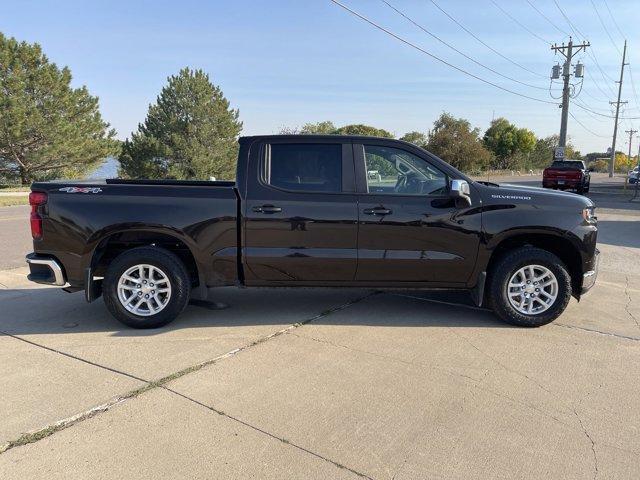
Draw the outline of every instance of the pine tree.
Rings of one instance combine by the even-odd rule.
[[[176,75],[168,78],[168,83],[162,90],[155,104],[150,106],[145,121],[124,145],[120,159],[122,175],[133,178],[147,178],[208,179],[213,176],[219,179],[234,179],[238,147],[237,140],[242,128],[238,110],[232,109],[220,88],[212,84],[207,74],[201,70],[185,68]]]
[[[90,95],[85,87],[72,88],[70,84],[72,77],[68,67],[60,69],[45,56],[38,44],[30,44],[6,37],[0,33],[0,174],[18,177],[24,185],[38,178],[59,176],[78,177],[95,167],[108,155],[116,153],[119,143],[113,139],[116,131],[108,129],[109,124],[103,121],[99,111],[98,98]]]

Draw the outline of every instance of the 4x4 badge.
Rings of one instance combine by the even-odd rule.
[[[102,192],[102,189],[97,187],[64,187],[59,189],[59,191],[61,191],[69,193],[98,193]]]

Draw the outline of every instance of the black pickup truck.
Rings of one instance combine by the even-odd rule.
[[[467,289],[477,305],[488,304],[502,320],[522,326],[539,326],[552,321],[564,311],[572,295],[579,299],[595,282],[597,270],[597,223],[591,199],[568,193],[474,181],[430,153],[403,141],[369,137],[297,135],[241,137],[236,182],[127,180],[34,182],[30,199],[34,253],[27,255],[31,281],[62,286],[67,292],[83,290],[89,303],[103,294],[107,308],[119,320],[133,327],[145,328],[163,326],[180,314],[190,299],[206,301],[215,286],[264,287],[362,287],[376,289]]]

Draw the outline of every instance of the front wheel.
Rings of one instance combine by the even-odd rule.
[[[116,319],[129,326],[136,328],[157,328],[170,322],[178,316],[187,305],[190,294],[190,282],[188,272],[180,259],[169,251],[155,247],[140,247],[122,253],[111,263],[105,275],[103,293],[105,303],[108,309]]]
[[[490,306],[501,319],[511,324],[528,327],[537,327],[553,322],[566,308],[571,296],[571,279],[566,266],[557,256],[547,251],[533,247],[522,247],[507,253],[500,259],[490,274],[488,294]]]

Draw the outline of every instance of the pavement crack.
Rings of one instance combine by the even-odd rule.
[[[150,383],[149,381],[129,373],[91,361],[63,351],[56,349],[47,346],[4,331],[0,331],[0,334],[4,335],[31,345],[66,357],[93,366],[139,381],[146,383]]]
[[[595,443],[588,431],[585,427],[580,417],[577,412],[574,406],[572,410],[577,419],[584,434],[587,437],[591,444],[591,448],[594,461],[594,474],[593,478],[596,479],[598,475],[598,459],[595,447]]]
[[[629,290],[629,275],[624,276],[626,280],[625,287],[625,294],[627,298],[627,301],[625,305],[625,310],[627,313],[633,320],[638,328],[640,329],[640,323],[638,318],[631,312],[630,308],[632,303],[632,299]]]
[[[336,348],[340,348],[359,353],[370,355],[379,358],[418,368],[433,369],[440,371],[448,375],[461,378],[468,381],[472,382],[472,386],[478,390],[485,392],[506,400],[515,405],[533,410],[539,414],[565,426],[570,426],[554,415],[534,405],[519,400],[481,385],[482,380],[433,364],[426,364],[419,362],[412,362],[395,357],[365,350],[353,348],[348,346],[306,335],[301,335],[291,332],[286,332],[290,335],[328,345]],[[552,392],[543,388],[551,395],[554,396]]]
[[[67,418],[57,421],[45,427],[31,432],[25,433],[16,439],[12,440],[0,445],[0,455],[13,448],[36,442],[50,436],[59,431],[63,430],[83,421],[105,412],[112,408],[112,407],[138,395],[146,390],[146,386],[140,388],[114,398],[113,399]]]
[[[578,330],[591,333],[622,339],[634,341],[640,341],[640,338],[636,337],[618,334],[585,327],[583,327],[555,322],[550,325],[552,326]]]
[[[359,477],[369,480],[373,480],[372,477],[347,466],[335,460],[329,458],[302,446],[284,437],[281,437],[262,428],[247,422],[237,417],[198,400],[181,393],[166,386],[162,386],[163,389],[182,398],[230,420],[236,422],[261,434],[265,435],[286,445],[290,446],[315,457],[321,460],[329,463],[340,469],[342,469],[354,474]]]
[[[473,342],[463,335],[460,334],[453,329],[449,328],[455,335],[462,339],[473,348],[487,358],[504,369],[506,371],[518,376],[522,377],[531,382],[549,394],[553,394],[550,390],[533,378],[525,374],[512,369],[503,363],[474,344]]]
[[[344,309],[376,294],[376,292],[371,292],[367,294],[326,310],[318,314],[274,332],[214,358],[185,368],[156,380],[148,380],[126,372],[91,361],[63,351],[46,346],[7,332],[0,331],[0,335],[4,335],[37,347],[98,368],[142,382],[142,386],[104,403],[72,416],[55,422],[44,427],[24,434],[17,438],[0,445],[0,455],[13,448],[37,442],[58,432],[109,410],[114,406],[136,397],[150,390],[161,387],[172,381],[216,363],[279,336],[308,323]]]

